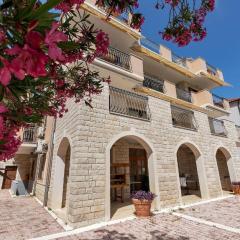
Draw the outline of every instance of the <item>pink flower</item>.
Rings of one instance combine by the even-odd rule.
[[[44,42],[48,47],[48,53],[49,57],[55,61],[62,61],[64,60],[64,56],[62,50],[57,45],[57,43],[61,42],[66,41],[68,40],[67,35],[66,35],[62,32],[56,29],[58,28],[60,24],[56,22],[55,21],[52,25],[52,29],[47,32],[45,37]]]
[[[95,55],[97,56],[101,56],[107,54],[109,45],[109,38],[107,34],[100,30],[97,34],[96,39],[96,51]]]
[[[56,9],[61,10],[63,12],[67,12],[71,10],[74,5],[76,5],[76,6],[78,9],[80,5],[84,3],[85,0],[65,0],[63,1],[56,6]]]

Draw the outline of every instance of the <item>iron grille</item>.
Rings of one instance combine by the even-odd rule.
[[[223,108],[224,108],[224,98],[218,96],[214,94],[212,94],[213,98],[213,104],[218,107]]]
[[[36,126],[29,126],[31,127],[24,128],[23,133],[23,142],[30,143],[35,143],[36,141],[36,130],[37,130]]]
[[[122,52],[119,50],[109,46],[107,54],[101,57],[101,59],[110,63],[117,66],[129,71],[131,71],[131,68],[130,55],[126,54],[127,53]]]
[[[187,91],[183,89],[179,88],[176,88],[177,98],[178,98],[180,99],[191,103],[192,101],[191,91]]]
[[[121,89],[110,86],[109,107],[109,111],[116,114],[133,117],[139,119],[150,120],[150,112],[148,104],[148,97],[144,96],[131,92]]]
[[[173,125],[176,126],[189,129],[196,130],[198,129],[198,125],[194,115],[194,112],[184,109],[175,106],[171,106],[172,120]]]
[[[210,118],[209,116],[209,120],[210,130],[212,134],[220,136],[227,136],[227,131],[224,124],[224,121],[218,119]]]
[[[172,52],[172,62],[173,62],[183,67],[188,68],[186,62],[186,58],[183,58],[179,56]]]
[[[157,91],[160,92],[164,93],[165,91],[164,85],[164,81],[148,76],[145,75],[144,77],[143,86]]]

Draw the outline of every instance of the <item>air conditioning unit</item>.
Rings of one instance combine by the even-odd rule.
[[[41,138],[40,139],[44,138],[44,127],[38,127],[37,132],[37,138]]]
[[[35,152],[38,153],[46,153],[48,149],[48,144],[44,141],[46,140],[40,139],[39,139],[37,143],[37,147]]]

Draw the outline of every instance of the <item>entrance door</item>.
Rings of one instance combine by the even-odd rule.
[[[12,180],[15,180],[16,176],[17,168],[17,166],[6,166],[5,168],[5,172],[2,185],[2,189],[10,189],[11,187]]]
[[[131,193],[139,190],[149,191],[149,185],[148,168],[148,164],[147,160],[146,151],[143,149],[129,149],[129,153],[130,171],[130,189]]]

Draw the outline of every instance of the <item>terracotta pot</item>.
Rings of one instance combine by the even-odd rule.
[[[232,187],[232,191],[233,189],[234,194],[239,195],[240,195],[240,185],[233,184]]]
[[[135,207],[136,213],[135,211],[136,216],[141,217],[147,217],[151,215],[151,205],[152,201],[144,200],[132,199],[132,201]]]

